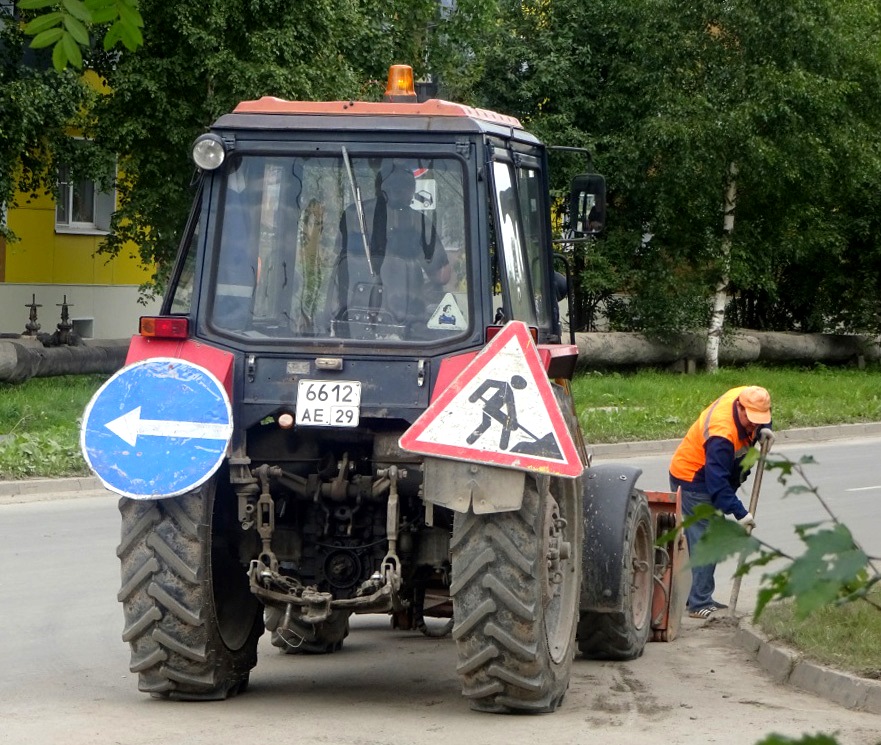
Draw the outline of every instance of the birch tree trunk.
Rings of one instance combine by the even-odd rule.
[[[723,235],[721,245],[721,266],[722,274],[716,286],[711,317],[708,332],[705,356],[705,368],[708,373],[717,373],[719,366],[719,351],[724,324],[728,295],[730,265],[731,235],[733,231],[736,200],[737,177],[738,171],[736,163],[730,163],[723,207]]]

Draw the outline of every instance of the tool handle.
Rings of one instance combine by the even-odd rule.
[[[766,459],[775,438],[774,434],[771,430],[765,429],[760,432],[760,454],[756,465],[756,469],[750,501],[749,512],[755,517]],[[742,579],[739,573],[745,562],[745,556],[741,555],[738,561],[737,570],[738,575],[734,578],[729,606],[729,616],[734,617]],[[749,536],[753,527],[746,527],[746,531]]]

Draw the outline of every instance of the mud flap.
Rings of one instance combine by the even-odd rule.
[[[656,535],[661,536],[679,527],[673,539],[655,548],[655,564],[652,606],[652,630],[651,641],[666,642],[672,641],[678,636],[682,617],[691,585],[691,574],[687,566],[689,556],[685,535],[682,529],[681,490],[674,492],[645,491],[654,522]]]
[[[622,591],[625,568],[625,534],[630,496],[642,471],[637,468],[612,464],[592,467],[585,471],[584,490],[584,548],[582,554],[582,584],[580,600],[580,610],[594,612],[623,611],[624,597]]]
[[[484,514],[519,510],[522,504],[525,475],[524,471],[502,468],[474,462],[426,457],[424,461],[424,486],[423,499],[427,502],[444,507],[465,514],[472,507],[475,514]]]

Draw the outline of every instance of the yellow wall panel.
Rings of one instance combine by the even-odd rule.
[[[145,267],[141,262],[134,243],[128,243],[112,263],[113,276],[112,284],[133,284],[140,285],[150,280],[153,275],[153,267]],[[100,257],[98,261],[104,261],[107,257]]]
[[[96,271],[96,262],[93,253],[97,246],[97,237],[86,235],[57,234],[55,240],[54,263],[51,281],[59,283],[94,284],[102,283],[98,278]]]
[[[20,240],[7,242],[6,251],[6,282],[52,282],[55,247],[54,218],[46,220],[47,211],[30,208],[11,208],[8,213],[8,226]]]
[[[112,285],[139,285],[149,280],[153,270],[140,264],[135,245],[131,244],[116,257],[108,261],[108,256],[96,253],[103,239],[102,235],[55,232],[55,207],[51,198],[41,198],[22,206],[10,209],[8,215],[9,228],[21,239],[6,245],[6,281],[12,283],[46,283]]]

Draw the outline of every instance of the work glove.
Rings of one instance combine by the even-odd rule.
[[[737,520],[738,524],[749,530],[755,529],[756,525],[753,515],[749,511],[745,516]]]

